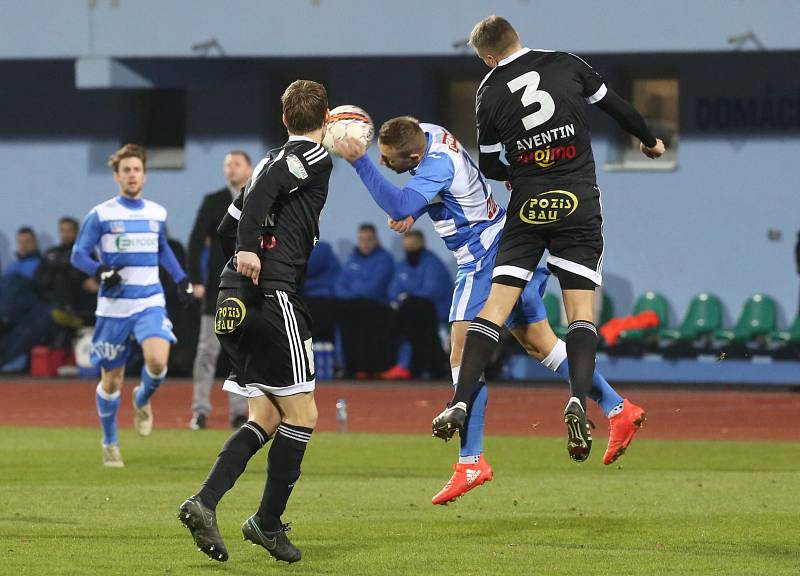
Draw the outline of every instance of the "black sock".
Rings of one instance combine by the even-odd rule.
[[[468,329],[462,354],[462,358],[457,386],[451,405],[455,405],[458,402],[464,402],[469,408],[480,385],[479,380],[494,351],[498,344],[500,331],[500,326],[477,316]]]
[[[275,531],[281,528],[281,518],[293,488],[300,476],[302,462],[307,444],[314,429],[282,423],[275,434],[274,440],[269,452],[268,460],[267,479],[258,515],[263,529],[267,531]]]
[[[596,328],[592,322],[584,321],[575,321],[569,325],[567,333],[565,337],[570,377],[571,395],[579,399],[584,409],[586,408],[585,398],[591,388],[595,366],[595,359],[598,340]]]
[[[250,458],[270,440],[269,436],[256,422],[249,421],[231,435],[224,445],[208,476],[204,482],[198,496],[205,506],[214,509],[222,497],[233,485],[245,469]]]

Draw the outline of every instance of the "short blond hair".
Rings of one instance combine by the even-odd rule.
[[[510,23],[504,18],[495,15],[491,15],[478,22],[474,27],[469,38],[469,45],[477,50],[484,52],[489,52],[495,55],[504,54],[519,41],[519,36],[517,32]]]
[[[146,153],[144,147],[136,144],[129,144],[131,143],[125,145],[110,156],[107,163],[110,168],[116,173],[119,169],[119,165],[122,160],[128,158],[139,158],[143,165],[143,169],[146,169]]]
[[[390,119],[383,124],[379,132],[379,143],[392,148],[404,154],[411,154],[416,152],[425,139],[424,132],[416,118],[409,116],[403,116]]]

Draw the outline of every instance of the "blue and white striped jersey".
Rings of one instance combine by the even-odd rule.
[[[455,138],[442,127],[434,124],[420,123],[421,127],[426,134],[428,145],[424,157],[416,168],[410,171],[412,179],[406,184],[406,188],[413,189],[425,197],[429,204],[427,210],[436,231],[454,254],[459,265],[463,265],[482,259],[499,241],[499,236],[505,222],[505,210],[496,204],[489,185],[468,153]]]
[[[92,255],[96,250],[100,263],[117,269],[122,278],[121,285],[108,289],[101,287],[98,297],[96,316],[126,318],[152,307],[166,307],[163,290],[159,280],[159,267],[160,255],[175,262],[165,263],[176,282],[185,276],[167,243],[165,227],[167,212],[165,208],[155,202],[139,199],[134,200],[118,196],[94,207],[85,218],[73,250],[73,254]]]

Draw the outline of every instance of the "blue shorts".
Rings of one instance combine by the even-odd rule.
[[[172,324],[163,307],[152,307],[126,318],[119,318],[98,316],[94,332],[92,343],[91,363],[95,366],[99,366],[107,370],[111,370],[122,366],[126,363],[130,350],[131,335],[140,343],[148,338],[157,337],[174,344],[177,340],[172,331]]]
[[[459,267],[456,276],[454,293],[449,318],[449,322],[462,321],[470,321],[474,319],[482,308],[488,298],[491,287],[494,258],[492,257]],[[547,313],[542,299],[551,273],[547,268],[538,267],[523,291],[520,299],[506,322],[506,326],[509,330],[519,326],[533,324],[547,319]]]

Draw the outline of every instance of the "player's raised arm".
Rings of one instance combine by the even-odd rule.
[[[484,102],[490,98],[488,86],[482,86],[479,90],[476,97],[476,112],[479,152],[479,168],[483,175],[491,179],[501,181],[509,180],[508,166],[500,160],[500,155],[503,150],[502,140],[495,127],[489,111],[490,107]]]
[[[652,134],[644,119],[632,105],[607,86],[600,75],[583,60],[575,55],[570,54],[577,74],[584,88],[584,97],[589,104],[594,104],[613,118],[621,128],[641,141],[640,149],[647,156],[651,158],[657,158],[663,154],[665,150],[663,142]]]
[[[428,202],[426,198],[417,191],[407,186],[401,189],[390,182],[383,176],[365,153],[364,143],[354,138],[346,138],[336,142],[335,149],[339,155],[348,160],[356,171],[375,202],[394,220],[402,220],[409,216],[421,214],[426,209]]]

